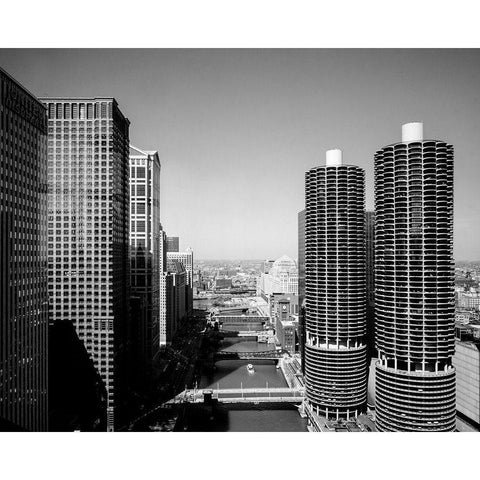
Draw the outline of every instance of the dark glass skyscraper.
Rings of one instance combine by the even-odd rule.
[[[452,431],[455,427],[455,372],[452,362],[454,351],[454,275],[453,252],[453,146],[439,140],[423,140],[423,124],[414,123],[403,125],[402,141],[382,148],[375,155],[375,207],[376,219],[375,242],[375,293],[376,341],[379,357],[376,367],[376,385],[375,396],[377,429],[384,431]]]
[[[374,240],[375,224],[375,213],[372,211],[365,211],[365,229],[366,251],[366,300],[367,342],[367,354],[369,361],[375,356],[375,317],[374,313],[375,295],[375,280],[374,276],[375,266],[375,244]]]
[[[107,390],[107,429],[112,431],[119,422],[119,408],[125,395],[128,345],[130,279],[129,258],[129,121],[124,117],[114,98],[48,98],[43,100],[48,108],[48,253],[50,314],[53,321],[71,320],[102,378]]]
[[[356,166],[342,164],[341,150],[327,151],[327,165],[313,168],[306,173],[306,223],[305,228],[306,316],[305,370],[308,401],[317,414],[331,418],[348,418],[357,416],[365,407],[367,382],[365,332],[366,325],[365,314],[366,300],[365,277],[365,246],[364,229],[365,175],[363,170]]]
[[[47,156],[47,122],[46,111],[42,103],[0,68],[0,420],[14,428],[36,431],[47,431],[48,421],[47,401],[48,335],[48,306],[46,240],[47,201],[46,190]]]

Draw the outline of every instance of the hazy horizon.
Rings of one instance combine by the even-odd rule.
[[[425,138],[441,139],[453,144],[455,149],[455,259],[466,261],[480,258],[480,190],[477,185],[480,174],[478,155],[480,149],[480,50],[340,50],[162,50],[158,49],[120,50],[0,49],[0,66],[37,96],[114,96],[122,111],[130,120],[130,142],[140,149],[158,150],[162,164],[161,185],[161,218],[168,236],[180,236],[180,248],[193,247],[195,259],[209,260],[276,259],[284,253],[297,260],[297,213],[304,208],[304,172],[324,162],[325,150],[332,148],[342,148],[345,162],[356,164],[366,169],[367,208],[373,209],[373,154],[381,147],[401,140],[401,124],[413,121],[424,121]]]

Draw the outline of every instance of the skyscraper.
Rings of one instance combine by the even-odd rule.
[[[166,238],[167,246],[167,252],[179,252],[179,237],[168,237]]]
[[[171,310],[171,302],[170,302],[173,279],[169,277],[167,270],[167,235],[160,224],[159,241],[159,322],[159,346],[163,347],[171,342],[171,335],[169,335],[170,331],[167,332],[167,327],[169,310]]]
[[[366,381],[365,308],[366,304],[365,277],[365,248],[364,229],[365,175],[363,169],[356,166],[343,164],[341,150],[328,150],[326,156],[326,165],[314,168],[306,172],[306,223],[305,228],[306,314],[305,370],[308,402],[317,414],[331,418],[348,418],[357,416],[364,408],[366,400]]]
[[[375,213],[372,211],[365,211],[365,229],[366,251],[366,304],[367,337],[367,354],[369,362],[374,355],[375,351],[374,304],[374,270],[375,258],[374,241],[375,219]]]
[[[305,374],[305,338],[306,334],[305,327],[305,251],[305,218],[306,210],[304,209],[298,213],[298,292],[299,314],[298,334],[299,340],[299,347],[301,359],[302,373]]]
[[[0,68],[0,391],[0,419],[16,428],[34,431],[45,431],[48,425],[47,396],[48,297],[46,242],[47,200],[46,194],[47,154],[47,120],[45,108],[41,102]]]
[[[376,367],[376,385],[375,396],[377,429],[385,431],[452,431],[455,427],[455,372],[452,362],[454,351],[454,277],[453,254],[453,147],[441,140],[423,140],[423,126],[420,122],[403,125],[401,142],[384,147],[375,153],[375,206],[376,220],[375,243],[375,293],[376,341],[379,357]]]
[[[375,218],[375,211],[365,211],[365,223],[366,245],[366,275],[367,297],[367,303],[370,307],[374,305],[374,266],[375,261],[374,254],[375,251],[374,246]]]
[[[169,274],[168,294],[171,301],[167,309],[167,323],[166,327],[167,331],[167,339],[171,339],[176,332],[178,328],[184,320],[187,312],[186,307],[187,296],[186,291],[187,286],[186,279],[187,277],[185,268],[183,264],[177,260],[173,260],[169,259],[167,262],[168,276]]]
[[[298,287],[299,305],[302,306],[304,301],[305,295],[305,213],[305,209],[298,213]]]
[[[45,98],[44,102],[48,108],[48,262],[50,313],[52,320],[69,320],[73,322],[78,333],[102,378],[107,390],[107,428],[110,432],[119,423],[118,412],[125,393],[127,334],[129,326],[129,124],[113,98]]]
[[[160,345],[159,319],[160,311],[160,176],[161,165],[157,151],[144,151],[130,145],[130,233],[131,289],[132,297],[142,297],[145,311],[141,307],[137,310],[139,314],[135,321],[137,344],[135,357],[140,364],[136,366],[136,370],[142,376],[150,370],[152,362]]]
[[[187,286],[185,290],[186,292],[186,309],[189,316],[193,311],[193,250],[189,247],[183,252],[173,252],[167,251],[167,260],[177,260],[182,263],[185,269],[186,273],[186,280]]]

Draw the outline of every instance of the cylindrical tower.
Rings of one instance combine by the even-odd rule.
[[[356,166],[342,164],[342,152],[338,150],[329,150],[326,156],[326,165],[314,168],[306,172],[305,268],[306,272],[306,315],[305,372],[308,402],[318,414],[331,418],[348,418],[357,416],[365,407],[367,382],[365,333],[366,327],[366,310],[365,246],[364,229],[365,178],[364,170]]]
[[[451,362],[454,352],[454,275],[453,252],[453,146],[437,140],[423,140],[423,125],[418,123],[403,125],[402,142],[384,147],[375,154],[375,299],[376,345],[380,356],[376,366],[376,425],[380,431],[452,431],[455,426],[455,372]]]

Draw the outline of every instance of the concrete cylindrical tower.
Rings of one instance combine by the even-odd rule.
[[[455,427],[455,373],[452,363],[454,348],[454,278],[453,255],[453,147],[439,140],[423,140],[423,126],[419,124],[406,124],[402,130],[403,142],[384,147],[375,154],[375,303],[376,345],[380,356],[376,366],[376,388],[375,392],[377,429],[385,431],[452,431]]]
[[[365,339],[366,319],[365,256],[364,229],[365,175],[363,169],[356,166],[342,164],[341,150],[327,151],[326,165],[310,169],[306,174],[305,266],[306,274],[306,318],[305,371],[308,401],[318,414],[332,418],[354,418],[364,409],[366,401],[366,350]]]

